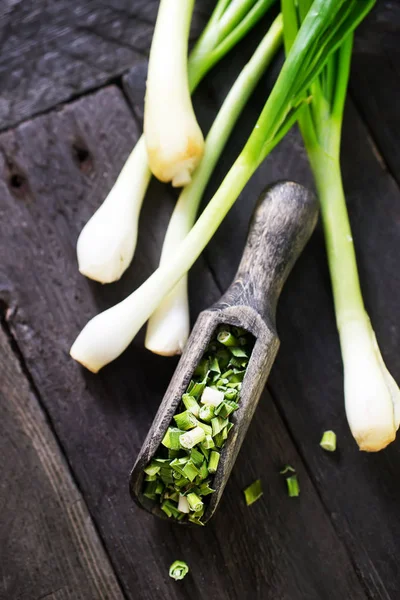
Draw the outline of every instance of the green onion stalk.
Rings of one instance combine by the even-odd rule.
[[[379,451],[395,439],[400,420],[400,390],[384,364],[370,320],[365,308],[361,291],[353,239],[344,194],[340,164],[340,148],[343,114],[350,69],[353,35],[348,35],[339,49],[331,56],[324,69],[310,87],[312,102],[299,114],[299,123],[313,173],[320,202],[333,293],[337,327],[339,334],[344,370],[344,389],[346,413],[351,431],[360,449],[366,451]],[[286,51],[290,52],[291,44],[295,41],[298,29],[311,4],[310,0],[283,0],[284,30]]]
[[[259,80],[282,42],[282,15],[279,15],[236,80],[226,98],[207,136],[204,156],[191,181],[181,192],[168,226],[162,250],[160,265],[168,263],[194,224],[201,199],[212,172],[242,111]],[[181,353],[188,338],[190,325],[187,278],[186,273],[175,287],[162,302],[149,320],[146,333],[145,346],[154,353],[169,356]]]
[[[102,204],[83,228],[77,242],[77,255],[79,271],[84,275],[102,283],[110,283],[119,280],[132,260],[136,247],[139,216],[144,197],[151,178],[145,139],[142,135],[129,156],[111,190]],[[192,93],[205,75],[219,61],[254,27],[265,14],[275,0],[219,0],[204,31],[194,47],[188,59],[188,86]],[[186,17],[191,13],[191,1],[180,3]],[[181,58],[186,60],[185,51],[181,49]],[[164,59],[168,45],[164,45]],[[168,39],[173,46],[174,37]],[[180,17],[177,21],[182,25]]]
[[[332,54],[373,5],[374,0],[366,0],[362,3],[354,0],[315,0],[298,32],[271,93],[247,142],[217,191],[204,210],[169,262],[160,266],[140,287],[123,301],[93,318],[80,333],[71,349],[71,356],[95,373],[122,353],[165,296],[169,293],[191,267],[203,250],[259,165],[279,142],[296,121],[300,111],[306,102],[309,88]]]

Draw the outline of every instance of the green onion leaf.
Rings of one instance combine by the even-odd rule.
[[[174,427],[169,427],[161,443],[167,448],[170,449],[177,450],[181,448],[180,442],[180,438],[184,431]]]
[[[196,445],[204,440],[206,436],[206,432],[205,432],[203,427],[199,424],[200,425],[185,433],[181,433],[179,440],[180,445],[184,448],[189,449],[193,448]]]

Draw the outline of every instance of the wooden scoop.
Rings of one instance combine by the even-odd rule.
[[[266,189],[261,195],[254,212],[243,256],[233,283],[218,302],[200,314],[131,473],[130,490],[133,499],[143,508],[157,516],[167,518],[157,502],[143,496],[143,470],[156,452],[170,424],[197,365],[201,359],[217,327],[222,323],[243,328],[255,336],[255,343],[242,385],[238,410],[232,414],[234,425],[222,450],[218,467],[212,483],[215,492],[206,498],[207,506],[201,522],[207,522],[213,514],[219,502],[260,397],[278,350],[279,344],[275,323],[275,318],[277,302],[286,278],[311,235],[317,220],[318,211],[315,196],[301,185],[291,182],[280,182]]]

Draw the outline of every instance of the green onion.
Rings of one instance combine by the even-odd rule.
[[[211,451],[210,456],[208,463],[208,470],[210,474],[214,474],[216,471],[219,463],[220,457],[220,453],[216,451],[212,450],[214,451]]]
[[[233,412],[237,410],[239,408],[239,404],[236,403],[232,401],[225,401],[219,405],[215,410],[215,415],[225,419]]]
[[[196,493],[192,492],[187,495],[187,500],[191,511],[197,512],[200,511],[203,507],[203,503],[201,499]]]
[[[258,479],[245,489],[244,492],[245,499],[247,506],[249,506],[258,500],[263,494],[262,488],[261,481],[262,480]]]
[[[148,475],[156,475],[159,471],[161,466],[153,461],[151,461],[151,463],[144,468],[144,472]]]
[[[82,230],[77,243],[77,256],[80,273],[105,284],[119,279],[131,262],[136,246],[140,210],[151,176],[144,137],[142,135],[122,169],[113,187],[100,207]],[[230,0],[219,0],[204,31],[190,55],[188,64],[189,74],[189,86],[192,92],[208,71],[232,49],[259,21],[272,4],[271,0],[253,0],[249,2]]]
[[[204,157],[190,182],[181,193],[168,226],[163,246],[160,266],[167,264],[174,255],[179,244],[187,235],[194,223],[202,196],[214,168],[241,113],[256,85],[281,43],[282,29],[282,19],[280,14],[269,31],[265,36],[248,64],[244,67],[225,100],[207,136]],[[148,323],[145,342],[146,348],[158,354],[181,354],[189,334],[189,313],[187,289],[187,276],[184,276],[162,302],[151,316]]]
[[[300,494],[300,489],[297,477],[296,475],[293,475],[287,478],[286,477],[286,481],[288,492],[289,497],[298,497]]]
[[[175,504],[170,500],[166,500],[162,502],[161,507],[161,508],[165,513],[168,517],[172,517],[177,518],[179,517],[179,512]]]
[[[344,370],[344,388],[346,413],[351,431],[361,450],[377,451],[385,447],[395,439],[400,420],[400,390],[384,364],[370,320],[366,312],[362,296],[351,228],[344,194],[340,164],[341,129],[350,68],[352,45],[352,35],[348,35],[337,50],[330,57],[323,70],[309,87],[313,102],[299,114],[299,123],[313,173],[320,202],[333,292],[337,326],[339,334]],[[303,16],[310,8],[311,0],[283,0],[283,5],[286,50],[290,52]],[[363,2],[352,2],[350,18],[356,26],[375,2],[367,0]]]
[[[171,449],[176,450],[180,449],[180,437],[184,432],[177,428],[173,427],[169,427],[161,443],[167,448]]]
[[[227,419],[226,419],[219,417],[215,417],[211,420],[212,432],[213,437],[214,437],[218,434],[226,427],[228,423]]]
[[[192,460],[189,460],[186,464],[183,469],[183,474],[191,483],[199,474],[199,470],[195,465]]]
[[[186,576],[189,571],[189,568],[186,562],[178,560],[175,560],[170,567],[169,572],[169,576],[175,580],[181,580]]]
[[[197,259],[257,168],[293,125],[305,105],[311,82],[317,77],[332,54],[371,8],[375,0],[365,0],[361,3],[357,0],[315,0],[299,30],[269,97],[245,146],[227,174],[217,191],[182,242],[167,263],[163,263],[141,286],[123,301],[93,318],[84,328],[71,348],[71,356],[95,373],[122,353],[142,326],[167,294],[171,291]]]
[[[194,463],[196,467],[200,467],[202,464],[204,460],[204,455],[198,450],[195,447],[190,450],[190,460]]]
[[[334,452],[336,449],[336,441],[337,441],[335,432],[330,430],[324,432],[322,438],[320,442],[320,446],[325,450],[330,452]]]
[[[207,450],[214,448],[215,445],[213,439],[211,435],[206,435],[206,437],[201,444],[201,446]]]
[[[222,331],[218,334],[217,338],[219,342],[228,347],[237,346],[238,342],[236,338],[228,331]]]
[[[290,465],[285,465],[285,466],[280,472],[280,474],[285,475],[289,473],[296,473],[295,469]]]
[[[185,431],[193,428],[197,425],[197,420],[193,413],[187,410],[174,416],[175,423],[179,429]]]
[[[199,405],[194,397],[186,393],[182,397],[182,401],[186,409],[193,413],[197,418],[199,415],[200,406]]]
[[[216,390],[210,387],[205,387],[201,397],[201,403],[207,405],[217,407],[224,399],[224,394],[222,391]]]
[[[184,448],[191,449],[197,444],[201,442],[205,439],[206,435],[204,428],[198,426],[193,429],[179,436],[179,441],[180,445]]]
[[[186,497],[181,494],[179,495],[178,508],[178,509],[180,512],[188,514],[190,511],[190,510],[189,504]]]
[[[209,405],[205,405],[203,406],[202,406],[199,412],[199,418],[206,423],[210,423],[211,420],[214,416],[215,409],[214,406]]]

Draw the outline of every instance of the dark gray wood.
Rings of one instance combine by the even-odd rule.
[[[279,345],[275,322],[276,307],[283,286],[294,264],[308,240],[316,224],[318,212],[316,197],[305,188],[292,182],[283,182],[267,188],[260,196],[253,215],[244,252],[233,282],[221,299],[210,308],[200,314],[133,468],[130,481],[131,494],[137,503],[150,512],[162,518],[167,518],[160,506],[143,495],[144,468],[154,456],[171,422],[195,369],[219,325],[228,324],[243,328],[254,335],[255,342],[241,390],[240,405],[233,418],[234,427],[221,454],[220,462],[212,484],[215,491],[209,498],[202,522],[207,523],[217,508],[255,411],[277,353]]]
[[[139,335],[124,355],[96,375],[87,373],[68,357],[69,346],[90,316],[125,296],[151,272],[158,262],[162,236],[172,205],[171,198],[163,194],[164,187],[153,182],[143,210],[136,259],[119,283],[105,287],[87,281],[78,273],[74,247],[81,227],[108,192],[138,133],[121,93],[115,88],[108,88],[46,116],[34,120],[0,136],[0,295],[8,305],[7,321],[41,397],[128,598],[146,600],[204,599],[318,600],[322,598],[362,600],[368,597],[361,587],[345,547],[337,535],[309,477],[307,471],[267,393],[262,396],[259,407],[230,478],[218,512],[206,528],[184,528],[156,519],[133,505],[128,488],[129,471],[174,370],[177,361],[155,356],[143,349],[143,335]],[[217,300],[220,294],[203,262],[198,261],[189,280],[194,315]],[[288,499],[279,468],[288,461],[298,469],[302,491],[299,500]],[[263,480],[264,498],[248,509],[243,501],[242,489],[259,476]],[[192,572],[178,585],[168,577],[169,564],[178,557],[187,561]],[[236,228],[240,245],[245,222]]]
[[[55,0],[2,0],[0,8],[0,130],[27,118],[111,81],[148,55],[158,4],[158,0]],[[204,25],[213,3],[209,0],[196,2],[193,36],[197,36]]]
[[[36,397],[24,375],[4,331],[0,325],[0,355],[1,359],[0,400],[0,446],[1,468],[0,501],[1,512],[0,527],[0,599],[5,600],[30,600],[41,598],[56,600],[122,600],[123,596],[100,540],[95,530],[84,500],[72,479],[70,472],[51,431]]]
[[[377,5],[359,29],[355,40],[350,87],[350,91],[362,116],[366,122],[377,147],[376,155],[381,156],[399,185],[400,183],[400,113],[398,105],[398,99],[400,95],[400,2],[391,0],[378,0]]]

